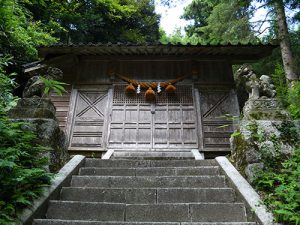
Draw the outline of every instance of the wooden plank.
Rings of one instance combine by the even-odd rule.
[[[61,122],[67,122],[67,117],[66,116],[64,117],[55,117]]]
[[[56,111],[56,115],[55,113],[56,117],[68,117],[68,113],[70,112],[66,111],[62,111],[60,112]]]
[[[56,110],[56,112],[68,112],[69,110],[69,106],[60,106],[62,107],[58,107]]]
[[[124,93],[124,86],[119,85],[115,85],[114,90],[110,126],[109,130],[108,147],[116,149],[160,149],[169,148],[171,149],[198,148],[197,114],[195,110],[193,98],[192,85],[187,85],[177,86],[178,96],[167,96],[165,92],[157,98],[156,104],[150,104],[146,102],[143,95],[136,95],[129,98]]]
[[[71,127],[70,132],[70,147],[91,148],[103,148],[103,128],[107,105],[107,96],[106,92],[97,91],[91,90],[78,90],[74,92],[73,98],[72,108],[74,108],[73,114],[73,118]]]
[[[54,105],[56,108],[63,107],[69,107],[69,101],[62,101],[58,102],[52,101]]]

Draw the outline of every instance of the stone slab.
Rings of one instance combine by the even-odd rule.
[[[191,167],[198,166],[216,166],[217,164],[215,160],[197,160],[199,161],[193,160],[120,160],[112,159],[108,160],[94,159],[87,159],[86,162],[85,166],[88,167],[114,167],[121,168],[142,167],[188,167],[193,166]]]
[[[247,220],[245,208],[244,204],[240,203],[204,203],[202,204],[190,204],[191,220],[194,222],[246,222]]]
[[[134,204],[132,203],[141,204],[156,204],[156,189],[129,189],[95,188],[77,188],[67,187],[62,189],[61,196],[61,200],[68,201],[75,201],[98,202],[102,202],[121,203]]]
[[[52,220],[46,219],[40,220],[42,219],[39,219],[35,220],[33,225],[256,225],[256,223],[254,222],[221,222],[213,223],[215,222],[210,223],[200,222],[172,222],[110,222],[90,221],[83,221],[71,220],[73,221],[67,220]]]
[[[126,208],[126,221],[133,221],[154,222],[174,222],[189,221],[189,208],[188,204],[165,204],[161,205],[127,205]]]
[[[83,221],[71,220],[73,221],[67,220],[48,220],[50,219],[40,220],[35,220],[35,221],[33,225],[180,225],[180,223],[172,222],[109,222],[91,221]],[[247,224],[241,224],[242,225],[249,225]],[[241,225],[239,224],[237,224],[237,225]]]
[[[63,201],[51,201],[46,215],[47,219],[53,219],[76,220],[89,220],[112,221],[124,221],[125,211],[125,204],[114,203],[103,203],[85,202]]]
[[[90,167],[86,167],[80,169],[79,175],[86,175],[93,176],[91,175],[102,176],[106,176],[104,175],[113,176],[135,176],[135,169],[133,168],[104,168]]]
[[[130,188],[152,188],[183,187],[197,188],[204,187],[225,187],[225,176],[187,176],[183,177],[165,176],[156,177],[150,176],[141,176],[137,177],[127,176],[73,176],[71,186],[76,187],[99,187]]]
[[[202,189],[194,188],[183,188],[185,189],[179,188],[176,189],[174,188],[170,189],[157,189],[157,202],[160,203],[181,203],[204,202],[234,202],[235,200],[235,195],[233,189],[229,188],[200,188]]]
[[[191,176],[196,175],[194,176],[205,175],[218,175],[219,173],[219,167],[215,166],[204,166],[200,167],[161,167],[139,168],[105,168],[89,167],[81,168],[80,171],[79,175],[87,175],[91,176],[93,175],[102,176],[106,175],[111,176]]]

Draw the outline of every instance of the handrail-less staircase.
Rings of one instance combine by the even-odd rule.
[[[33,225],[121,225],[125,224],[148,225],[255,225],[258,221],[241,196],[229,183],[217,160],[165,160],[111,159],[107,160],[99,159],[85,159],[85,163],[80,169],[78,175],[72,176],[70,186],[62,187],[59,199],[49,201],[45,217],[34,220]]]

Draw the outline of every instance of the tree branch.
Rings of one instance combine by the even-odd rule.
[[[259,35],[263,34],[266,30],[272,28],[269,26],[265,28],[261,31],[259,30],[252,30]]]
[[[253,9],[254,12],[258,11],[259,9],[264,8],[270,4],[266,3],[258,7]]]

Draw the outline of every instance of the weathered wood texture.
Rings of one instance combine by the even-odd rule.
[[[200,95],[200,99],[202,119],[203,130],[204,152],[230,152],[230,146],[229,139],[231,134],[234,130],[233,124],[236,124],[239,114],[239,110],[236,96],[234,91],[229,89],[215,89],[199,87]]]
[[[199,146],[199,137],[196,108],[194,102],[193,85],[178,85],[175,94],[167,94],[163,91],[161,95],[157,95],[155,103],[145,102],[144,93],[127,96],[124,91],[126,85],[115,85],[114,90],[113,101],[110,116],[110,123],[108,145],[109,148],[113,148],[130,149],[134,150],[139,149],[197,149]]]
[[[233,85],[233,79],[230,62],[224,61],[194,61],[180,60],[176,61],[164,60],[155,60],[155,58],[149,61],[145,61],[137,59],[127,60],[121,60],[111,61],[100,59],[95,56],[94,58],[86,57],[82,58],[79,63],[76,64],[76,73],[73,72],[74,68],[70,71],[65,71],[65,81],[74,84],[110,84],[121,81],[117,78],[111,79],[108,74],[108,70],[112,69],[117,72],[130,78],[139,80],[162,81],[173,79],[183,75],[191,75],[185,80],[192,80],[195,84],[218,85]],[[195,75],[192,75],[192,71],[194,71]]]
[[[69,130],[70,141],[69,148],[87,149],[94,149],[92,148],[100,149],[104,149],[104,132],[105,122],[107,107],[107,91],[103,90],[80,90],[74,89],[73,92],[74,92],[72,101],[73,103],[73,109],[70,132]]]
[[[68,119],[69,108],[70,102],[70,98],[71,88],[66,88],[66,92],[61,95],[56,94],[55,92],[51,92],[49,97],[50,97],[51,100],[56,108],[56,117],[59,122],[59,126],[64,132],[66,129],[66,127]]]
[[[202,149],[209,155],[215,156],[224,154],[229,152],[229,136],[233,130],[232,121],[224,119],[225,114],[239,115],[238,105],[235,94],[232,90],[234,84],[230,62],[224,61],[203,61],[155,59],[149,61],[135,58],[129,59],[121,59],[117,57],[114,61],[104,59],[98,56],[81,56],[76,64],[64,67],[64,81],[73,85],[72,97],[67,129],[70,140],[69,150],[73,152],[77,151],[81,153],[105,151],[110,148],[117,149]],[[166,81],[182,75],[190,75],[189,77],[176,85],[178,88],[176,92],[177,97],[168,97],[164,92],[157,99],[156,105],[145,102],[143,93],[138,97],[130,98],[124,94],[126,83],[115,77],[109,77],[108,72],[112,68],[118,73],[140,81]],[[114,91],[109,94],[108,90],[114,87]]]

